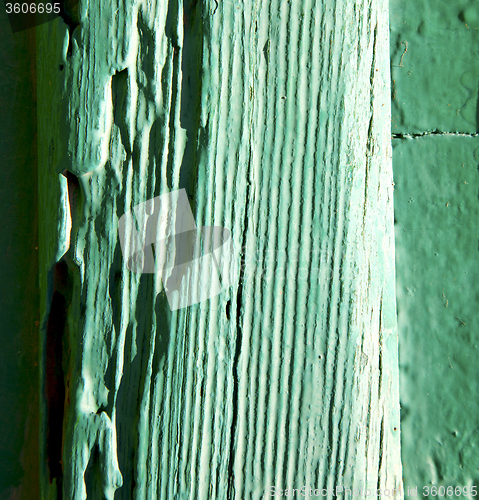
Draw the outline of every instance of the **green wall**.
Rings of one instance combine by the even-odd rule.
[[[0,255],[0,336],[1,340],[0,357],[0,500],[21,499],[38,499],[38,334],[39,307],[37,246],[36,129],[35,74],[35,31],[31,30],[12,34],[5,11],[0,8]]]
[[[478,326],[479,270],[478,233],[479,217],[478,185],[479,140],[477,133],[479,66],[479,2],[407,1],[391,0],[391,25],[393,166],[395,187],[396,258],[398,317],[400,343],[402,455],[405,487],[418,486],[418,492],[426,485],[462,486],[479,485],[479,341]]]

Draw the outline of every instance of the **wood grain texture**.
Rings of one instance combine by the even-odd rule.
[[[61,19],[37,28],[40,159],[41,277],[43,317],[44,471],[44,497],[80,499],[263,498],[275,488],[400,488],[401,479],[390,128],[388,9],[384,0],[267,1],[103,2],[94,0],[79,2],[78,27],[71,33]],[[198,225],[228,227],[242,268],[233,286],[209,301],[171,312],[159,276],[129,272],[122,258],[118,234],[118,218],[138,204],[174,189],[186,189]],[[64,403],[63,429],[50,430],[47,415]],[[54,307],[69,310],[64,321],[55,320]],[[56,351],[44,346],[60,337]]]

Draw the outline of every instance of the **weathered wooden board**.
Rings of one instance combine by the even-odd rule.
[[[43,310],[43,481],[45,498],[56,498],[61,488],[65,498],[262,498],[276,488],[399,488],[401,484],[397,342],[395,299],[391,160],[388,17],[387,2],[339,0],[292,2],[115,2],[107,4],[93,0],[80,2],[67,27],[61,19],[37,28],[38,68],[42,306]],[[128,271],[119,246],[118,219],[135,206],[156,196],[185,188],[198,226],[221,226],[230,230],[241,271],[231,287],[214,298],[171,312],[160,277]]]

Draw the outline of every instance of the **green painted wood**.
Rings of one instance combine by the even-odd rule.
[[[41,241],[43,428],[43,498],[56,498],[61,488],[65,498],[262,498],[276,488],[400,488],[401,482],[391,163],[388,9],[385,1],[228,2],[104,3],[95,0],[80,2],[76,19],[81,23],[71,34],[61,19],[37,28]],[[186,189],[198,226],[214,225],[229,228],[243,269],[232,286],[213,299],[171,312],[159,276],[128,272],[120,250],[118,218],[138,204],[175,189]]]

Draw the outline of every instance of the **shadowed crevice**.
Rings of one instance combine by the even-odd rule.
[[[230,440],[228,464],[228,477],[227,498],[228,500],[236,498],[235,485],[235,476],[234,472],[238,421],[239,401],[239,367],[243,336],[243,300],[243,286],[245,275],[245,266],[241,264],[236,300],[236,311],[235,318],[237,335],[236,340],[232,371],[233,381],[232,412],[232,419],[230,435]],[[243,225],[243,236],[241,246],[242,250],[246,248],[247,237],[249,224],[249,204],[251,188],[251,183],[247,180],[246,198]],[[252,168],[251,161],[251,151],[245,178],[248,179]]]
[[[98,445],[96,444],[91,451],[89,462],[85,472],[84,478],[87,495],[87,499],[101,500],[105,500],[102,485],[102,472],[100,462],[100,453]]]
[[[127,121],[127,112],[129,104],[129,73],[128,68],[114,74],[112,77],[112,94],[113,116],[113,123],[119,128],[121,141],[128,156],[131,154],[131,144]]]
[[[73,217],[81,208],[82,195],[81,190],[80,182],[78,177],[74,174],[68,170],[64,170],[62,174],[67,180],[68,193],[68,197],[70,206],[70,212]]]
[[[72,281],[66,260],[62,259],[53,268],[50,274],[50,281],[52,289],[50,306],[45,328],[45,344],[44,391],[46,414],[45,453],[50,484],[57,483],[57,500],[62,499],[62,486],[63,474],[62,461],[63,427],[64,414],[68,388],[66,384],[65,375],[68,370],[68,362],[69,350],[67,318],[72,296]]]
[[[203,38],[203,24],[201,12],[204,3],[197,0],[186,0],[183,5],[183,15],[184,33],[181,64],[181,71],[182,75],[181,86],[180,125],[187,133],[187,141],[180,171],[179,189],[184,188],[189,196],[195,197],[199,150],[202,80]]]
[[[78,12],[78,0],[63,0],[60,4],[60,11],[59,15],[68,27],[68,35],[69,37],[67,53],[68,57],[72,56],[72,52],[73,46],[72,41],[74,30],[80,25],[79,21]]]

